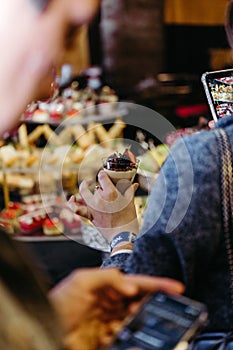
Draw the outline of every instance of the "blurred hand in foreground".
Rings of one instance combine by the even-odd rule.
[[[137,183],[132,184],[127,180],[122,180],[115,186],[104,171],[99,171],[98,178],[99,185],[93,193],[89,188],[89,183],[84,180],[79,187],[79,192],[86,206],[85,209],[83,206],[75,205],[75,197],[71,197],[69,204],[73,211],[80,215],[84,216],[90,219],[106,239],[110,242],[113,237],[120,232],[127,231],[137,233],[139,229],[134,200],[135,192],[138,187]],[[123,187],[127,189],[122,193],[119,189]]]
[[[138,307],[142,298],[148,293],[155,292],[159,290],[174,294],[179,294],[183,292],[184,288],[181,283],[170,279],[157,277],[152,277],[140,275],[126,275],[114,268],[102,269],[87,269],[77,270],[50,291],[49,297],[59,316],[66,333],[66,344],[69,350],[81,349],[84,350],[96,350],[108,345],[112,340],[114,336],[120,329],[124,319],[129,313],[134,312]]]

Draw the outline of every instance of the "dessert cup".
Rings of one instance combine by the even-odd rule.
[[[134,168],[130,170],[122,171],[116,171],[104,168],[104,170],[108,175],[110,179],[111,179],[114,184],[116,184],[121,180],[128,180],[131,182],[133,182],[134,179],[136,174],[137,170],[138,169]]]
[[[103,168],[104,170],[115,185],[120,186],[119,188],[121,192],[124,192],[125,190],[129,185],[128,180],[131,184],[132,183],[134,179],[137,172],[138,165],[138,161],[131,151],[126,150],[123,154],[116,152],[108,157],[108,158],[104,160],[104,164]],[[128,181],[123,181],[123,180],[127,180]]]

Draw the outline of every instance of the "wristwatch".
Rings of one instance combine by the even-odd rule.
[[[121,243],[129,243],[127,242],[134,243],[137,237],[137,235],[131,232],[122,232],[114,236],[114,237],[110,243],[110,245],[111,251]]]

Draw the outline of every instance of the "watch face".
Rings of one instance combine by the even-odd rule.
[[[122,232],[118,234],[112,239],[112,240],[110,244],[111,250],[111,251],[121,243],[133,243],[136,239],[137,235],[131,232]]]

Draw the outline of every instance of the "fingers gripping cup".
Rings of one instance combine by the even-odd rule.
[[[128,186],[130,181],[130,183],[132,183],[136,174],[138,165],[138,161],[135,156],[130,150],[126,149],[123,154],[118,152],[116,152],[108,157],[104,162],[104,170],[115,185],[119,185],[120,187],[124,186],[125,188],[124,187],[123,193]],[[124,180],[129,180],[127,181],[122,181]],[[128,185],[126,186],[125,186],[123,184]],[[122,192],[122,188],[121,188],[121,192]],[[120,184],[121,181],[121,186]]]

